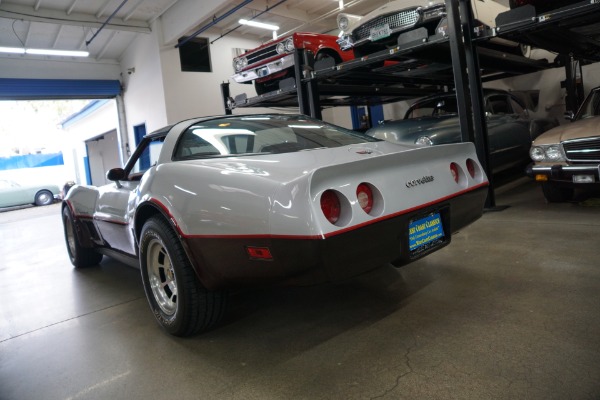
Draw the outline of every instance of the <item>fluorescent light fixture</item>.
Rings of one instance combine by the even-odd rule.
[[[25,54],[25,49],[23,48],[5,47],[0,47],[0,52],[3,53],[23,54]]]
[[[240,19],[238,22],[243,25],[247,25],[255,27],[260,28],[266,29],[274,31],[279,30],[279,26],[268,24],[252,21],[251,21],[244,19]]]
[[[41,55],[60,56],[83,57],[88,57],[90,52],[84,51],[72,51],[64,50],[42,49],[30,49],[11,47],[0,47],[0,53],[24,54]]]
[[[90,52],[84,51],[71,51],[63,50],[41,49],[26,49],[25,52],[27,54],[41,55],[60,56],[83,57],[88,57]]]

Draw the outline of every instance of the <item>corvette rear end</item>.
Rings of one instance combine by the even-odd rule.
[[[74,185],[63,204],[63,218],[68,255],[76,268],[96,265],[105,254],[139,267],[150,307],[158,322],[170,333],[184,337],[214,327],[223,315],[229,288],[272,284],[301,284],[339,280],[358,275],[386,263],[401,265],[414,261],[449,244],[453,233],[482,216],[488,181],[476,157],[472,142],[425,147],[389,143],[301,115],[266,114],[199,118],[184,121],[146,136],[124,168],[113,168],[106,175],[114,183],[98,188]]]
[[[472,144],[445,145],[433,148],[408,148],[399,154],[397,146],[383,141],[347,148],[313,150],[308,153],[285,154],[286,164],[293,165],[293,170],[286,170],[279,156],[270,156],[271,160],[244,160],[243,170],[227,178],[227,187],[237,187],[236,194],[222,201],[219,216],[204,213],[202,225],[181,224],[182,234],[195,260],[202,260],[197,268],[205,286],[212,288],[253,285],[259,283],[311,283],[344,279],[389,262],[399,265],[407,264],[448,244],[452,234],[480,217],[486,194],[487,180],[473,153]],[[232,174],[235,166],[223,162],[214,173],[219,175],[225,170]],[[224,189],[219,185],[214,185],[215,197]],[[273,167],[265,166],[264,161],[273,161]],[[403,164],[411,167],[399,168]]]

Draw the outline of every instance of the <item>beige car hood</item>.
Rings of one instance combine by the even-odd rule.
[[[534,140],[534,145],[551,144],[556,144],[568,140],[585,138],[595,136],[600,136],[600,116],[596,116],[594,117],[588,118],[565,124],[547,131]]]

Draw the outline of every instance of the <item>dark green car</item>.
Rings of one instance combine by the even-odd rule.
[[[529,151],[532,141],[542,133],[558,125],[558,121],[554,118],[530,118],[529,113],[519,99],[510,93],[502,90],[492,89],[484,89],[484,107],[486,116],[488,139],[492,172],[496,173],[509,168],[526,165],[530,162]],[[422,99],[416,102],[408,109],[403,120],[393,121],[387,121],[379,126],[371,128],[366,134],[382,140],[403,144],[434,145],[460,142],[462,138],[461,133],[456,95],[452,93],[440,93]]]
[[[60,190],[58,186],[53,184],[35,185],[22,185],[10,180],[0,180],[0,207],[7,207],[30,204],[34,204],[38,206],[48,205],[53,203],[55,199],[59,198]]]

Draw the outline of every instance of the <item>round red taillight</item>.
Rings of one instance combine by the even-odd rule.
[[[475,168],[475,164],[474,160],[470,159],[467,159],[466,164],[469,175],[473,178],[475,178],[476,171]]]
[[[370,213],[372,209],[373,205],[373,194],[371,189],[366,183],[362,183],[358,185],[356,192],[358,202],[360,206],[366,213]]]
[[[450,166],[450,170],[453,178],[456,183],[458,183],[459,179],[458,165],[455,163],[451,163]]]
[[[338,220],[340,216],[341,208],[340,202],[338,197],[333,190],[326,190],[321,196],[321,200],[320,200],[322,212],[330,223],[335,224]]]

